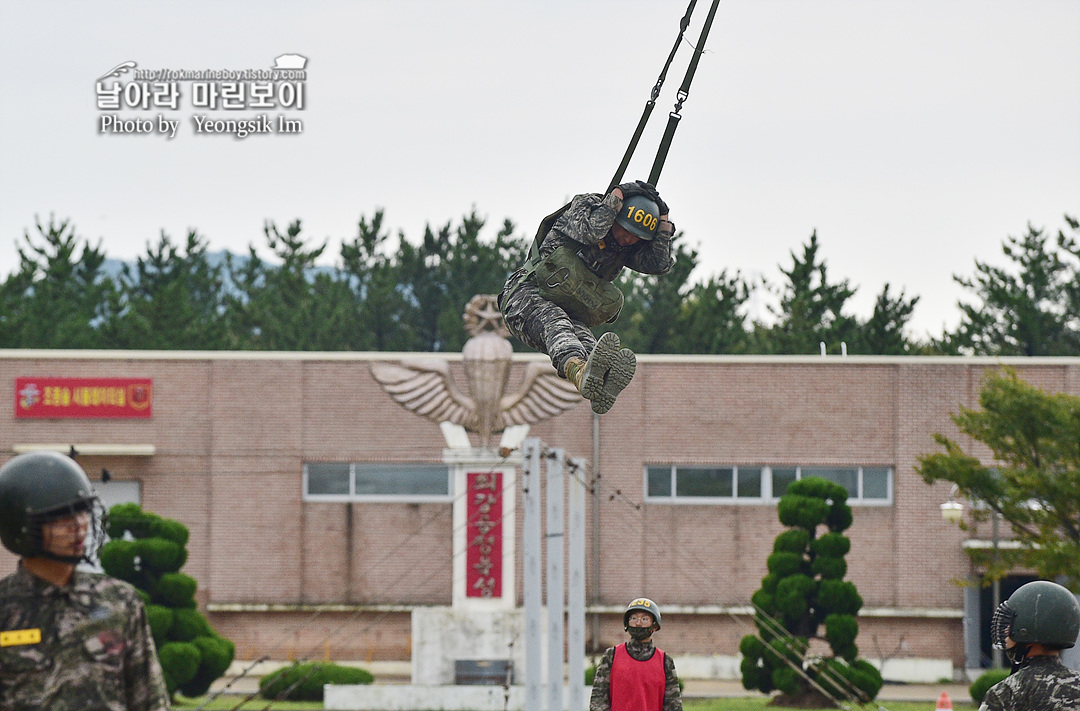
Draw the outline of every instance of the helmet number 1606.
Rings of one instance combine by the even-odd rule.
[[[639,207],[628,206],[627,219],[631,219],[635,222],[641,224],[648,230],[655,230],[657,223],[657,218]]]

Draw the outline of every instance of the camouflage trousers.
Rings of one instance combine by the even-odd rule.
[[[527,281],[514,288],[512,279],[499,297],[499,303],[503,313],[505,323],[512,334],[528,346],[548,355],[560,376],[565,378],[565,364],[572,356],[587,359],[596,344],[596,338],[584,323],[571,319],[562,308],[543,298],[534,284]]]

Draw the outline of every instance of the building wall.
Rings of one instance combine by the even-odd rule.
[[[961,547],[965,533],[941,520],[939,505],[948,499],[949,485],[927,486],[912,470],[921,454],[936,451],[932,433],[958,436],[949,416],[961,406],[975,406],[981,380],[997,360],[968,358],[640,357],[637,376],[612,411],[599,419],[595,444],[591,411],[585,404],[533,427],[530,435],[591,461],[599,518],[588,508],[587,530],[599,530],[599,561],[587,545],[587,600],[603,613],[591,644],[602,648],[622,639],[617,607],[640,594],[684,612],[667,617],[662,645],[673,654],[736,655],[738,639],[753,629],[748,615],[714,611],[746,605],[764,574],[773,539],[782,529],[773,504],[644,504],[645,465],[874,465],[894,467],[892,505],[856,505],[848,574],[873,614],[861,617],[863,654],[949,658],[963,666],[963,590],[954,583],[972,572]],[[199,599],[218,628],[237,642],[240,656],[325,654],[340,659],[401,659],[409,654],[408,607],[451,603],[451,504],[302,502],[302,464],[320,461],[439,463],[445,445],[437,425],[396,406],[369,374],[371,359],[398,360],[395,354],[112,353],[0,351],[0,382],[13,383],[18,376],[147,377],[154,380],[154,417],[146,421],[16,420],[11,408],[0,414],[0,457],[6,459],[16,445],[31,443],[153,444],[154,456],[79,456],[92,478],[106,466],[118,480],[140,480],[144,507],[187,524],[191,532],[186,572],[200,581]],[[1080,395],[1080,358],[1012,360],[1022,378],[1047,389]],[[516,388],[529,357],[517,355],[509,384]],[[465,382],[459,356],[444,356],[457,383]],[[0,575],[13,570],[14,557],[0,550]]]

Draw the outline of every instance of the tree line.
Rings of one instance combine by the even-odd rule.
[[[340,240],[339,258],[333,267],[317,266],[331,240],[309,240],[298,219],[282,229],[268,221],[263,232],[276,262],[260,260],[253,245],[245,255],[209,253],[207,239],[192,229],[179,244],[164,232],[135,260],[110,273],[102,246],[79,236],[69,220],[41,222],[18,243],[19,266],[0,282],[0,348],[348,351],[459,351],[467,337],[462,327],[463,306],[475,294],[498,294],[507,275],[525,260],[531,238],[519,235],[513,222],[505,219],[492,236],[482,236],[487,222],[474,210],[457,221],[426,229],[418,245],[386,227],[382,210],[359,219],[355,236]],[[625,345],[640,353],[731,354],[818,354],[821,341],[834,350],[842,341],[850,354],[897,355],[913,354],[1080,355],[1080,222],[1066,214],[1066,227],[1053,234],[1029,225],[1026,235],[1003,240],[1003,266],[975,259],[975,273],[953,277],[972,297],[959,303],[962,319],[954,331],[923,339],[911,336],[908,326],[919,297],[884,286],[868,319],[851,314],[850,302],[858,287],[829,273],[816,232],[780,266],[778,280],[751,279],[732,269],[692,280],[700,259],[682,232],[675,236],[676,264],[670,273],[659,277],[624,271],[618,283],[626,296],[625,308],[614,326]],[[759,289],[773,296],[766,318],[749,314],[751,299]]]

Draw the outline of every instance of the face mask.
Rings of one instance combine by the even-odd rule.
[[[652,635],[653,631],[651,627],[646,628],[640,627],[629,627],[628,632],[631,638],[637,641],[643,641]]]

